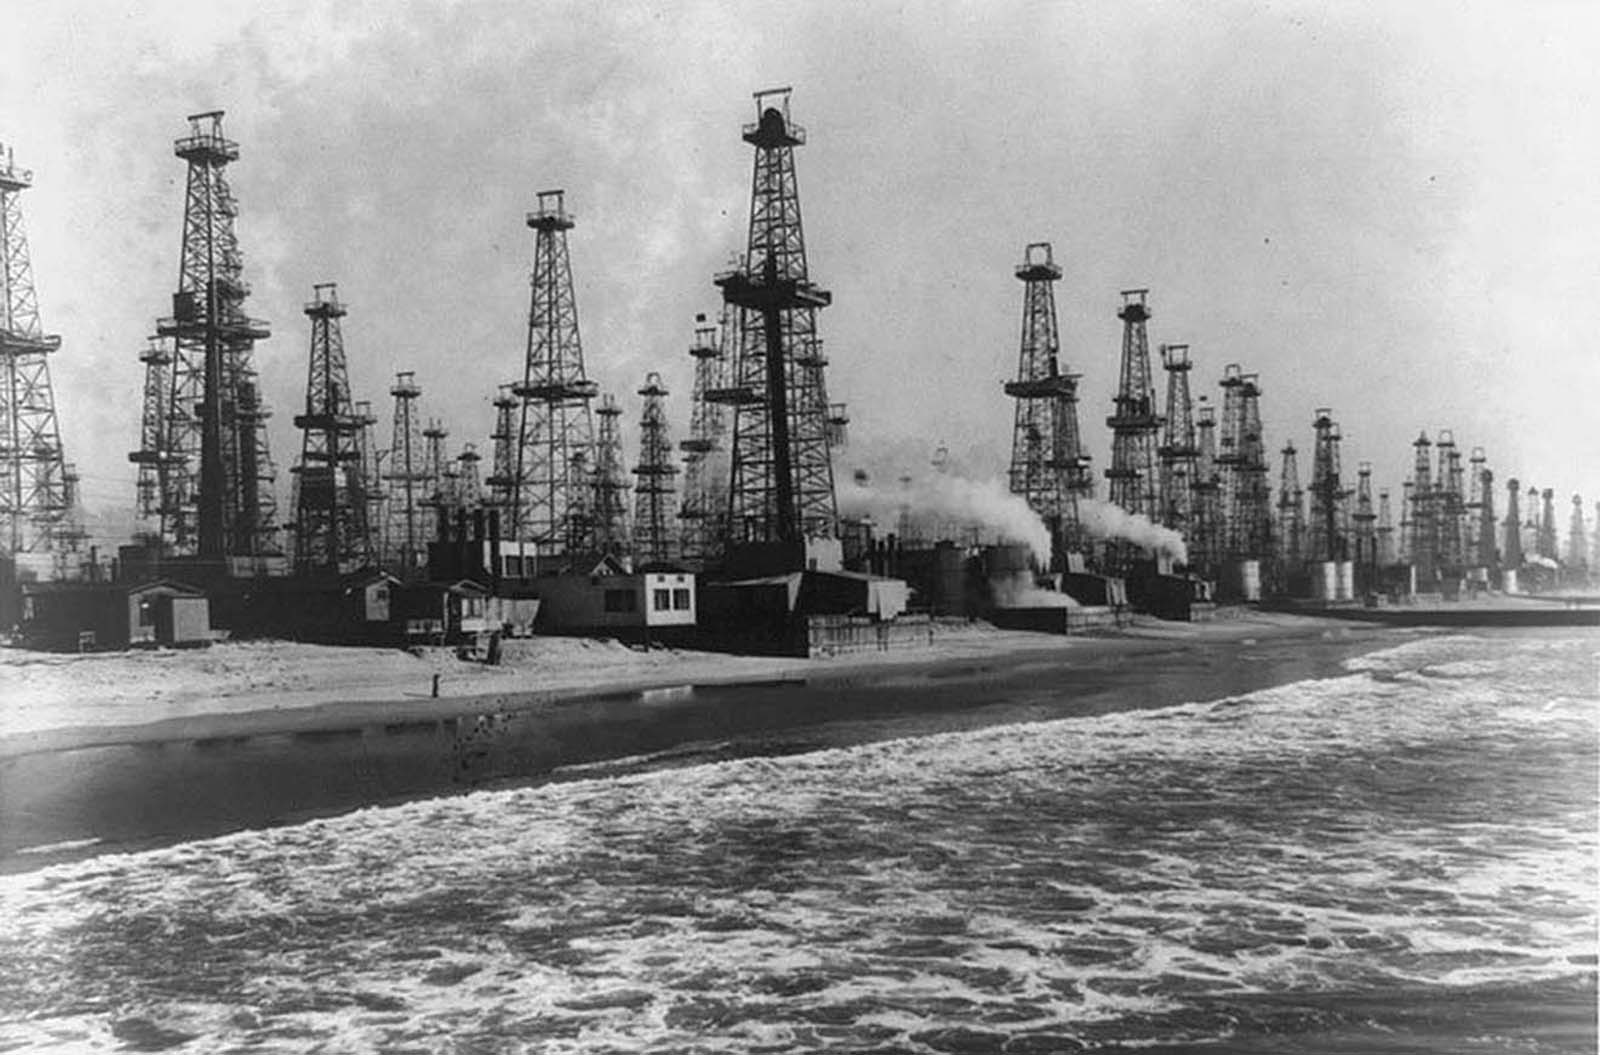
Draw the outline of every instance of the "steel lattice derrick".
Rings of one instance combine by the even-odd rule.
[[[627,493],[621,433],[621,409],[610,394],[605,394],[596,413],[599,418],[599,434],[595,447],[590,494],[586,508],[574,517],[575,532],[572,541],[573,551],[588,550],[623,556],[631,551],[627,513]],[[580,535],[588,541],[579,542]]]
[[[448,456],[446,441],[450,432],[439,419],[429,418],[422,430],[424,483],[423,522],[427,538],[437,538],[442,525],[448,524],[454,500],[455,462]]]
[[[19,193],[32,185],[32,173],[15,166],[13,152],[8,149],[0,159],[0,373],[0,477],[0,547],[10,554],[54,551],[72,546],[68,531],[72,508],[47,356],[60,348],[61,338],[42,331]]]
[[[1592,577],[1600,574],[1600,502],[1596,502],[1594,508],[1594,522],[1595,526],[1591,539],[1591,551],[1589,557],[1589,570]]]
[[[1077,375],[1060,371],[1059,332],[1053,284],[1063,273],[1054,262],[1051,243],[1041,242],[1026,245],[1023,262],[1013,271],[1024,287],[1016,379],[1004,383],[1004,393],[1016,400],[1012,450],[1008,480],[1010,492],[1023,498],[1048,528],[1058,564],[1067,550],[1081,545],[1077,505],[1087,473],[1087,459],[1083,457],[1077,429],[1076,402]]]
[[[1287,442],[1281,452],[1280,476],[1277,503],[1278,525],[1278,555],[1281,568],[1286,575],[1298,571],[1307,559],[1305,544],[1305,494],[1300,484],[1297,450],[1292,442]]]
[[[1480,501],[1473,515],[1476,521],[1474,553],[1477,566],[1490,569],[1497,565],[1497,525],[1493,490],[1494,474],[1486,465],[1479,464],[1474,470],[1474,479],[1479,490]]]
[[[1309,557],[1315,561],[1342,561],[1349,558],[1346,526],[1348,489],[1344,486],[1341,474],[1340,453],[1341,433],[1328,408],[1317,408],[1314,419],[1315,440],[1312,480],[1310,489],[1311,507],[1309,530]]]
[[[1464,525],[1465,516],[1464,471],[1459,450],[1450,430],[1442,430],[1437,441],[1434,512],[1436,540],[1435,558],[1439,566],[1458,578],[1467,562]]]
[[[1433,445],[1424,431],[1413,444],[1414,452],[1413,473],[1410,482],[1410,510],[1407,552],[1411,564],[1415,567],[1418,584],[1431,584],[1436,576],[1437,552],[1437,525],[1436,520],[1437,496],[1433,478],[1431,451]]]
[[[226,164],[238,158],[238,145],[222,136],[221,110],[189,116],[190,134],[176,141],[173,152],[188,164],[178,292],[173,296],[173,315],[157,320],[157,336],[173,339],[173,355],[166,435],[162,445],[178,466],[162,524],[163,540],[170,553],[220,560],[227,557],[268,555],[278,553],[274,477],[252,359],[254,342],[270,335],[265,323],[250,319],[243,308],[247,292],[234,224],[238,209],[225,175]]]
[[[494,430],[491,434],[492,449],[490,475],[483,481],[488,489],[487,503],[497,509],[510,511],[512,503],[512,489],[515,478],[518,400],[512,390],[514,385],[507,383],[499,386],[493,404],[496,413]]]
[[[1196,430],[1198,437],[1195,476],[1192,484],[1194,520],[1189,546],[1191,564],[1212,577],[1219,571],[1225,550],[1226,521],[1221,474],[1217,461],[1217,423],[1214,408],[1203,395],[1198,401]]]
[[[636,480],[634,491],[633,547],[636,567],[671,563],[674,559],[675,541],[671,525],[677,468],[672,459],[672,449],[664,406],[668,390],[662,385],[660,375],[652,371],[638,393],[644,399],[640,424],[640,458],[633,470]]]
[[[292,470],[295,480],[294,561],[297,573],[342,573],[370,565],[373,555],[361,438],[368,420],[358,413],[351,395],[341,321],[348,309],[339,299],[335,283],[314,285],[313,298],[303,309],[311,324],[309,360],[304,412],[294,417],[294,425],[304,433],[300,461]]]
[[[1385,566],[1395,563],[1398,558],[1395,546],[1395,527],[1392,514],[1391,495],[1389,489],[1380,489],[1378,497],[1378,512],[1377,516],[1375,561],[1380,565]]]
[[[1524,554],[1521,542],[1523,525],[1520,510],[1520,499],[1521,491],[1519,479],[1513,477],[1508,479],[1506,486],[1507,492],[1507,511],[1503,526],[1501,561],[1504,568],[1514,570],[1520,568],[1524,561]]]
[[[1537,536],[1537,551],[1540,556],[1553,561],[1558,559],[1556,518],[1554,502],[1555,489],[1545,488],[1541,493],[1542,509]]]
[[[396,374],[396,383],[389,389],[394,401],[391,440],[382,479],[388,484],[384,533],[384,566],[403,579],[413,578],[422,572],[429,536],[426,504],[428,479],[421,433],[421,420],[415,405],[422,391],[415,383],[413,372],[403,371]]]
[[[171,395],[171,371],[173,355],[168,341],[151,338],[148,347],[139,355],[145,367],[139,448],[128,453],[128,460],[138,466],[136,512],[142,523],[138,536],[147,542],[159,543],[163,536],[163,523],[174,500],[176,477],[182,470],[180,456],[165,448],[168,432],[168,401]]]
[[[691,400],[690,436],[678,444],[683,454],[684,479],[683,500],[679,511],[681,559],[692,566],[701,567],[721,555],[723,533],[720,526],[726,498],[725,461],[721,456],[725,448],[725,406],[709,399],[707,394],[726,387],[723,375],[728,360],[712,326],[697,327],[690,354],[694,361],[694,379]],[[731,309],[723,309],[723,332],[730,330]]]
[[[1193,482],[1199,451],[1194,422],[1189,376],[1192,366],[1187,345],[1173,344],[1160,346],[1162,364],[1167,373],[1166,411],[1161,444],[1157,449],[1160,466],[1159,516],[1163,524],[1191,538],[1193,529]]]
[[[1587,569],[1588,551],[1587,534],[1581,495],[1574,493],[1571,500],[1572,511],[1570,516],[1564,564],[1569,572],[1576,575],[1584,575]]]
[[[1163,419],[1156,413],[1146,325],[1150,312],[1146,301],[1148,289],[1122,290],[1123,304],[1117,316],[1124,321],[1118,391],[1114,399],[1114,413],[1105,420],[1113,432],[1112,465],[1105,472],[1109,485],[1109,500],[1128,512],[1156,519],[1159,514],[1157,508],[1156,438]],[[1125,560],[1132,557],[1130,552],[1121,554]],[[1119,552],[1127,547],[1115,547]]]
[[[1351,518],[1353,525],[1352,539],[1354,544],[1353,559],[1359,564],[1370,566],[1378,562],[1378,538],[1375,526],[1377,515],[1373,504],[1372,477],[1372,463],[1365,461],[1358,463],[1357,482],[1355,493],[1355,508]]]
[[[1227,364],[1221,386],[1224,391],[1224,417],[1217,461],[1222,478],[1226,521],[1226,553],[1234,559],[1259,560],[1271,554],[1271,514],[1264,440],[1259,413],[1259,386],[1256,374],[1243,374],[1238,364]]]
[[[1463,533],[1463,550],[1466,563],[1483,567],[1489,566],[1480,560],[1482,531],[1481,514],[1486,495],[1482,478],[1486,462],[1486,456],[1483,447],[1473,447],[1470,452],[1466,477],[1466,498],[1464,508]]]
[[[793,150],[806,142],[804,129],[789,120],[789,88],[755,93],[758,121],[743,127],[742,138],[755,148],[747,251],[741,268],[716,277],[726,303],[738,309],[739,340],[729,388],[714,393],[715,401],[734,406],[730,500],[730,530],[739,542],[799,542],[805,538],[837,536],[837,513],[829,439],[828,411],[822,365],[806,366],[807,353],[815,353],[816,311],[831,303],[831,294],[811,283],[808,274]]]
[[[450,490],[450,503],[453,508],[473,510],[483,507],[483,496],[479,464],[482,458],[473,442],[467,442],[454,460],[454,477],[453,486]]]
[[[586,468],[593,463],[594,428],[590,405],[599,388],[585,374],[567,237],[576,219],[564,209],[563,190],[540,191],[537,211],[527,214],[526,224],[536,232],[524,377],[512,392],[522,401],[508,513],[510,537],[534,543],[542,555],[585,550],[592,532],[577,514],[591,485]]]

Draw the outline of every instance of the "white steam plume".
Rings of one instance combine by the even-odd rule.
[[[996,605],[1002,608],[1055,608],[1078,607],[1078,602],[1065,593],[1039,588],[1030,572],[1020,571],[991,579],[990,584]]]
[[[1116,505],[1093,499],[1079,499],[1079,522],[1084,531],[1093,538],[1125,540],[1170,556],[1178,563],[1188,564],[1187,543],[1179,532],[1154,523],[1143,514],[1131,514]]]
[[[1011,493],[997,480],[975,481],[951,475],[934,475],[913,482],[909,488],[898,486],[883,490],[857,480],[844,480],[838,487],[838,500],[841,513],[850,516],[870,515],[880,525],[894,525],[902,507],[909,506],[913,513],[940,519],[959,521],[991,529],[1005,539],[1026,545],[1041,566],[1048,566],[1051,556],[1051,539],[1047,527],[1023,499]]]

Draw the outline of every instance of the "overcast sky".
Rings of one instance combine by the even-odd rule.
[[[1329,405],[1344,429],[1347,472],[1364,459],[1397,495],[1419,429],[1485,447],[1496,474],[1558,489],[1564,530],[1570,492],[1600,500],[1600,231],[1597,8],[1585,3],[782,3],[114,2],[9,0],[0,47],[0,136],[37,180],[23,199],[44,326],[64,339],[52,367],[63,434],[92,508],[131,505],[142,372],[137,356],[176,286],[185,165],[170,152],[189,112],[221,108],[242,156],[230,169],[252,311],[275,331],[258,349],[283,497],[300,442],[289,421],[304,396],[311,284],[334,280],[351,308],[343,327],[355,393],[378,407],[386,443],[393,371],[415,370],[427,411],[487,452],[495,385],[521,376],[533,235],[522,223],[539,190],[561,186],[579,223],[569,237],[588,374],[623,401],[631,446],[645,372],[664,374],[677,438],[686,430],[694,313],[717,310],[711,278],[744,243],[752,154],[738,136],[758,88],[793,85],[793,116],[810,134],[797,159],[812,277],[835,295],[821,319],[832,396],[852,406],[852,437],[842,463],[918,471],[940,441],[976,476],[1003,472],[1011,440],[1011,406],[999,387],[1016,366],[1022,287],[1012,274],[1027,242],[1053,242],[1064,359],[1083,376],[1081,414],[1097,474],[1106,467],[1119,344],[1119,289],[1149,287],[1151,343],[1189,343],[1197,391],[1212,392],[1226,362],[1258,372],[1274,477],[1284,441],[1309,451],[1314,408]]]

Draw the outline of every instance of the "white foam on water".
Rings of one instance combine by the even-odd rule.
[[[242,1043],[264,1051],[444,1044],[445,1037],[517,1036],[545,1050],[807,1047],[824,1027],[895,1040],[946,1027],[1013,1033],[1047,1024],[1131,1043],[1200,994],[1463,986],[1570,975],[1594,942],[1593,798],[1561,777],[1594,770],[1596,707],[1583,681],[1591,640],[1502,639],[1491,657],[1478,637],[1459,635],[1416,640],[1355,664],[1348,674],[1210,702],[517,789],[484,791],[0,878],[0,1005],[0,1043],[63,1051],[132,1018],[200,1038],[206,1048]],[[1192,1029],[1223,1036],[1222,1020]],[[64,1034],[41,1036],[39,1015]]]

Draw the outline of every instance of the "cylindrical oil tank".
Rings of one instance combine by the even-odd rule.
[[[1003,578],[1017,574],[1032,573],[1031,550],[1024,544],[1007,543],[988,547],[985,551],[985,561],[989,577],[993,579]]]
[[[1261,585],[1260,562],[1254,559],[1234,561],[1227,566],[1228,582],[1236,599],[1248,602],[1255,602],[1261,600]]]
[[[1310,576],[1310,594],[1313,600],[1325,602],[1333,600],[1337,597],[1337,565],[1330,561],[1316,561],[1307,565]]]
[[[1337,562],[1336,569],[1336,588],[1335,599],[1343,601],[1353,600],[1355,593],[1355,565],[1353,561],[1345,560]]]

